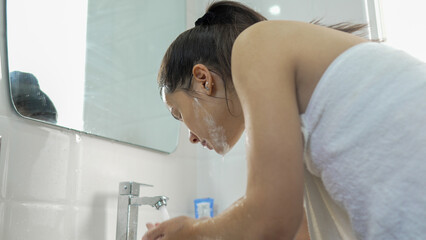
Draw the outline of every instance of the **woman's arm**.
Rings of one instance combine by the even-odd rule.
[[[299,227],[303,212],[303,163],[302,159],[303,145],[295,83],[297,46],[294,42],[297,32],[287,28],[278,28],[273,26],[268,22],[262,22],[253,26],[239,36],[234,45],[232,56],[232,67],[233,79],[244,113],[247,138],[248,164],[248,178],[246,195],[252,209],[249,210],[262,225],[256,234],[259,239],[293,239]]]
[[[294,240],[310,240],[309,230],[308,229],[308,224],[307,222],[306,211],[303,215],[303,219],[302,221],[299,229]]]

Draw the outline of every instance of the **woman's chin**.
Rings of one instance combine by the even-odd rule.
[[[213,146],[213,148],[216,152],[217,153],[223,156],[227,154],[236,144],[241,137],[243,132],[241,132],[241,133],[232,137],[226,141],[220,143],[219,146]]]
[[[224,156],[225,155],[231,150],[231,148],[228,144],[224,143],[226,144],[221,144],[221,146],[213,146],[213,150],[220,155]]]

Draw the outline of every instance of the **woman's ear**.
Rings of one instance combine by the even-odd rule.
[[[211,73],[207,67],[205,65],[201,64],[197,64],[193,67],[192,74],[193,72],[194,84],[194,90],[198,92],[208,94],[206,95],[211,96],[213,92],[214,84],[214,80]]]

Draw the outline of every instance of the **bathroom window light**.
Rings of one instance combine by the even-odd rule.
[[[274,5],[270,7],[269,10],[270,14],[275,15],[279,15],[281,11],[281,10],[280,6],[276,5]]]
[[[423,30],[426,23],[426,19],[424,15],[423,1],[413,0],[407,0],[403,1],[399,0],[387,0],[382,2],[383,17],[387,40],[385,43],[391,46],[405,51],[417,58],[425,62],[426,62],[426,48],[424,44],[426,41],[426,32]]]

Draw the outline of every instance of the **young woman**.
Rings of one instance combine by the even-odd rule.
[[[426,65],[402,52],[380,44],[368,41],[349,33],[360,30],[360,26],[338,26],[334,29],[307,23],[288,21],[268,21],[258,13],[236,2],[223,1],[212,4],[204,16],[197,21],[195,27],[181,34],[167,50],[159,74],[159,83],[164,101],[175,118],[185,123],[190,130],[190,140],[224,155],[237,141],[246,130],[248,173],[246,194],[226,211],[211,219],[196,220],[188,217],[179,217],[156,225],[148,224],[149,231],[144,235],[143,240],[166,239],[294,239],[304,215],[304,198],[311,239],[420,239],[426,236],[426,80]]]

